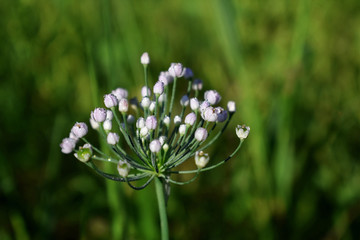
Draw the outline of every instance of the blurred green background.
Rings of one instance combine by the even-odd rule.
[[[75,121],[88,121],[90,110],[102,104],[102,95],[117,87],[125,87],[135,96],[143,82],[143,71],[138,58],[147,50],[151,56],[150,81],[154,84],[160,71],[166,70],[171,62],[180,62],[192,68],[196,76],[203,80],[206,89],[217,89],[223,96],[222,104],[229,100],[236,100],[238,109],[231,126],[216,146],[210,149],[211,161],[220,161],[235,148],[238,140],[234,132],[235,125],[245,123],[251,127],[251,132],[238,155],[227,164],[213,171],[204,173],[190,185],[173,187],[168,206],[171,239],[360,239],[360,38],[360,0],[335,1],[323,0],[309,1],[196,0],[190,1],[43,0],[1,0],[0,5],[0,211],[0,239],[159,239],[158,213],[153,184],[142,191],[135,191],[123,184],[109,182],[101,178],[72,156],[61,154],[59,144],[68,133]]]

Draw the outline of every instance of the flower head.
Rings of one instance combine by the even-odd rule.
[[[91,113],[91,118],[97,122],[100,123],[105,121],[107,112],[106,109],[102,108],[97,108],[92,112]]]
[[[130,163],[129,165],[126,161],[120,160],[119,161],[117,167],[118,172],[120,176],[125,177],[123,178],[127,177],[130,171]]]
[[[237,125],[236,129],[236,133],[238,137],[242,140],[247,138],[249,134],[250,130],[250,127],[249,126],[241,125]]]
[[[78,122],[72,127],[71,131],[72,135],[73,133],[75,137],[80,138],[84,137],[88,132],[88,128],[86,124],[83,122]]]
[[[205,141],[208,135],[208,133],[206,129],[201,127],[199,128],[195,131],[195,139],[200,142]]]
[[[201,169],[205,167],[208,164],[209,160],[210,159],[208,154],[203,152],[204,151],[197,151],[195,154],[195,163],[197,167]]]
[[[168,71],[171,76],[175,78],[175,77],[178,78],[182,77],[185,73],[183,65],[180,63],[172,63],[168,70]]]
[[[79,149],[74,155],[76,158],[82,162],[87,162],[89,161],[91,156],[92,156],[92,149],[90,144],[86,144],[79,148]]]
[[[127,98],[128,96],[128,91],[126,89],[120,88],[118,88],[116,89],[111,92],[118,100],[118,101],[123,98]]]
[[[206,91],[204,95],[204,99],[210,103],[212,105],[218,104],[220,102],[221,98],[220,94],[215,90],[208,90],[210,91]]]
[[[156,139],[152,141],[149,146],[151,152],[156,153],[158,153],[161,149],[161,144],[159,140]]]

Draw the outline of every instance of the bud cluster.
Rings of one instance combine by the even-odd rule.
[[[145,73],[145,86],[140,90],[141,100],[134,98],[129,99],[127,89],[118,88],[104,95],[104,107],[95,108],[91,113],[89,119],[91,127],[99,133],[107,143],[112,152],[109,156],[88,142],[85,137],[88,132],[88,125],[83,122],[78,122],[72,127],[68,138],[64,138],[60,146],[64,154],[74,153],[75,157],[86,164],[104,177],[118,181],[125,181],[135,189],[141,189],[150,183],[154,176],[162,178],[171,183],[180,183],[170,178],[172,174],[191,173],[197,173],[217,167],[224,163],[238,151],[244,139],[248,136],[250,129],[244,125],[236,127],[236,133],[240,140],[238,148],[226,159],[206,168],[210,159],[209,154],[203,151],[220,137],[229,123],[236,110],[235,102],[231,101],[227,102],[227,110],[218,105],[223,97],[215,90],[205,90],[202,100],[199,95],[203,88],[203,82],[199,79],[193,79],[194,73],[190,68],[186,68],[180,63],[172,63],[167,71],[161,72],[156,83],[152,86],[148,86],[147,77]],[[119,175],[117,176],[104,172],[98,168],[94,162],[95,160],[107,162],[116,164]],[[194,157],[197,169],[182,172],[172,170],[189,159]],[[176,88],[176,82],[187,81],[188,87],[186,91],[180,93]],[[144,178],[150,179],[141,187],[134,187],[130,182]],[[150,62],[149,54],[145,53],[141,57],[141,62],[146,70]],[[174,110],[175,94],[179,99],[181,112],[175,115]],[[75,149],[79,140],[85,141],[85,145]]]

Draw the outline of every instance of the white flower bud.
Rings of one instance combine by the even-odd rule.
[[[194,111],[198,110],[199,108],[199,102],[197,98],[191,98],[190,101],[190,108]]]
[[[146,109],[147,108],[150,106],[151,102],[150,98],[148,97],[143,97],[142,101],[141,102],[141,106]]]
[[[118,102],[118,101],[117,97],[113,94],[107,94],[105,95],[104,96],[104,103],[107,108],[111,108],[112,107],[117,106]]]
[[[158,102],[161,104],[166,101],[166,94],[165,93],[161,94],[158,98]]]
[[[145,123],[146,127],[150,130],[152,130],[156,129],[157,124],[157,120],[155,116],[151,115],[152,116],[148,116]]]
[[[107,120],[104,121],[103,126],[104,130],[106,131],[110,131],[112,128],[112,121],[107,119]]]
[[[119,135],[117,133],[109,132],[107,136],[107,143],[111,145],[116,145],[119,141]]]
[[[106,117],[106,109],[102,108],[96,108],[95,110],[91,112],[91,118],[95,120],[96,122],[100,123],[104,121],[105,121]]]
[[[130,166],[131,168],[130,163],[129,165],[126,161],[120,160],[119,161],[119,162],[117,166],[117,169],[120,176],[125,178],[126,177],[127,177],[130,171]]]
[[[185,124],[192,126],[195,124],[196,120],[196,114],[192,112],[188,114],[185,118],[185,121],[184,119]]]
[[[83,137],[88,133],[88,129],[87,125],[83,122],[78,122],[72,127],[71,132],[72,133],[78,138],[82,138]]]
[[[195,139],[200,142],[206,140],[206,139],[208,135],[207,130],[205,128],[199,127],[195,132]]]
[[[141,94],[143,98],[146,97],[150,97],[151,96],[151,92],[150,88],[149,88],[145,86],[143,86],[141,90]]]
[[[165,141],[166,143],[167,137],[165,136],[161,136],[160,135],[159,140],[162,146],[163,144],[164,146]]]
[[[140,129],[144,127],[145,127],[145,121],[143,117],[139,117],[136,123],[136,128]]]
[[[141,139],[142,138],[146,138],[149,134],[149,129],[147,127],[143,127],[142,129],[141,127],[140,134]]]
[[[169,146],[166,142],[163,146],[163,150],[166,152],[167,150],[168,152]]]
[[[234,101],[229,101],[227,104],[228,111],[231,113],[235,112],[236,110],[236,105]]]
[[[197,151],[195,155],[195,164],[196,164],[198,168],[202,169],[203,168],[208,164],[209,160],[209,156],[208,154],[203,152],[204,151]]]
[[[156,102],[155,101],[151,101],[149,108],[150,112],[154,112],[156,106]]]
[[[183,67],[181,63],[172,63],[168,70],[169,74],[173,77],[175,78],[175,77],[179,78],[183,76],[185,72]]]
[[[250,130],[250,127],[249,126],[241,125],[237,125],[236,129],[236,133],[238,137],[242,140],[247,138],[249,134]]]
[[[64,138],[62,141],[61,145],[60,143],[61,150],[64,154],[68,154],[72,152],[74,149],[76,145],[76,140],[75,140],[71,138]]]
[[[180,101],[181,106],[187,106],[189,103],[189,97],[186,95],[182,96],[182,97]]]
[[[170,124],[170,117],[169,116],[165,116],[163,120],[163,122],[168,128]]]
[[[181,117],[177,115],[174,117],[174,124],[177,126],[181,124]]]
[[[186,130],[187,129],[186,124],[181,124],[179,127],[179,132],[180,136],[183,136],[185,134]]]
[[[158,153],[161,149],[161,144],[159,140],[156,139],[152,141],[149,145],[150,151],[154,153]]]
[[[119,103],[118,108],[119,106],[119,111],[123,113],[127,112],[128,111],[129,103],[128,105],[128,100],[125,98],[124,98],[120,100]]]
[[[216,104],[220,102],[221,98],[220,94],[215,90],[209,90],[204,93],[204,99],[206,100],[212,105]]]
[[[98,122],[97,122],[92,118],[89,119],[89,120],[91,127],[95,130],[99,129],[99,125],[100,126]]]
[[[119,101],[123,98],[127,98],[128,96],[128,91],[126,89],[120,88],[116,88],[118,89],[113,90],[111,93],[116,96],[116,97],[118,100]]]
[[[167,72],[160,72],[160,74],[158,78],[159,81],[163,82],[165,86],[166,86],[171,83],[173,82],[173,77],[168,73],[170,72],[165,71]]]
[[[145,51],[142,55],[140,61],[141,59],[141,64],[146,65],[148,65],[150,62],[149,54],[146,52]]]
[[[106,115],[106,120],[112,120],[113,118],[113,112],[111,110],[107,110]]]
[[[195,79],[192,85],[192,89],[196,91],[202,90],[203,86],[203,84],[202,80],[198,79]]]
[[[164,83],[160,81],[156,82],[153,88],[153,90],[154,94],[159,95],[163,93],[164,91]]]

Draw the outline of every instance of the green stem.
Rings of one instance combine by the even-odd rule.
[[[156,177],[155,180],[155,184],[157,197],[159,210],[160,219],[161,231],[161,239],[163,240],[167,240],[169,239],[168,226],[167,217],[165,200],[164,187],[162,182],[160,178]]]

